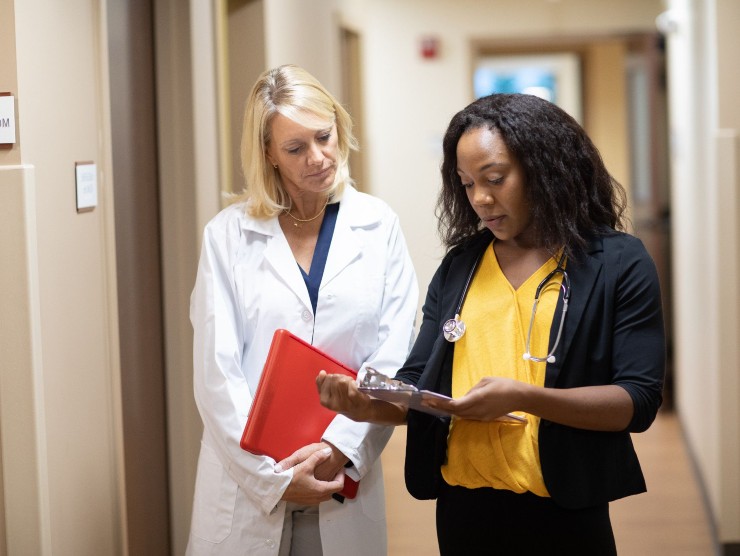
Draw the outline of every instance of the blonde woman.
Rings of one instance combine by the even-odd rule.
[[[246,183],[244,194],[206,225],[197,278],[191,301],[191,319],[194,330],[194,395],[204,424],[188,554],[309,555],[386,554],[384,492],[379,456],[392,432],[388,427],[354,422],[341,415],[334,419],[318,442],[305,447],[283,463],[241,450],[239,443],[275,329],[284,328],[358,371],[369,365],[392,374],[404,361],[411,344],[418,299],[417,282],[397,216],[383,201],[357,191],[349,174],[348,157],[355,144],[349,115],[320,83],[300,67],[286,65],[265,72],[254,85],[246,107],[242,139],[242,162]],[[332,498],[342,489],[345,475],[361,481],[356,499]]]

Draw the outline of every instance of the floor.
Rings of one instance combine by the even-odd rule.
[[[632,436],[647,482],[649,492],[611,503],[611,514],[619,556],[711,556],[715,554],[710,528],[703,503],[684,444],[678,420],[673,412],[661,412],[653,425],[647,432]],[[387,497],[389,556],[426,556],[438,554],[434,521],[434,501],[416,501],[405,490],[403,478],[405,427],[398,427],[383,455]]]

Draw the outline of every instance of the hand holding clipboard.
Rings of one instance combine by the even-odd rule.
[[[426,405],[426,402],[437,400],[452,401],[451,397],[427,390],[419,390],[414,386],[392,379],[370,367],[366,367],[366,373],[360,382],[358,389],[375,398],[402,405],[407,408],[438,416],[448,416],[452,413],[443,408]],[[526,424],[526,418],[513,413],[508,413],[495,419],[497,421],[512,423]]]

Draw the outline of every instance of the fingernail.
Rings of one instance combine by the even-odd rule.
[[[327,455],[331,455],[332,451],[332,449],[328,447],[322,450],[323,453]]]
[[[280,473],[284,471],[283,470],[282,466],[278,465],[275,465],[274,470],[276,473]]]

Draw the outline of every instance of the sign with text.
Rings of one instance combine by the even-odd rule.
[[[14,96],[0,94],[0,144],[15,144],[16,140],[15,121]]]
[[[97,174],[96,165],[92,162],[76,162],[76,194],[77,212],[93,211],[97,204]]]

